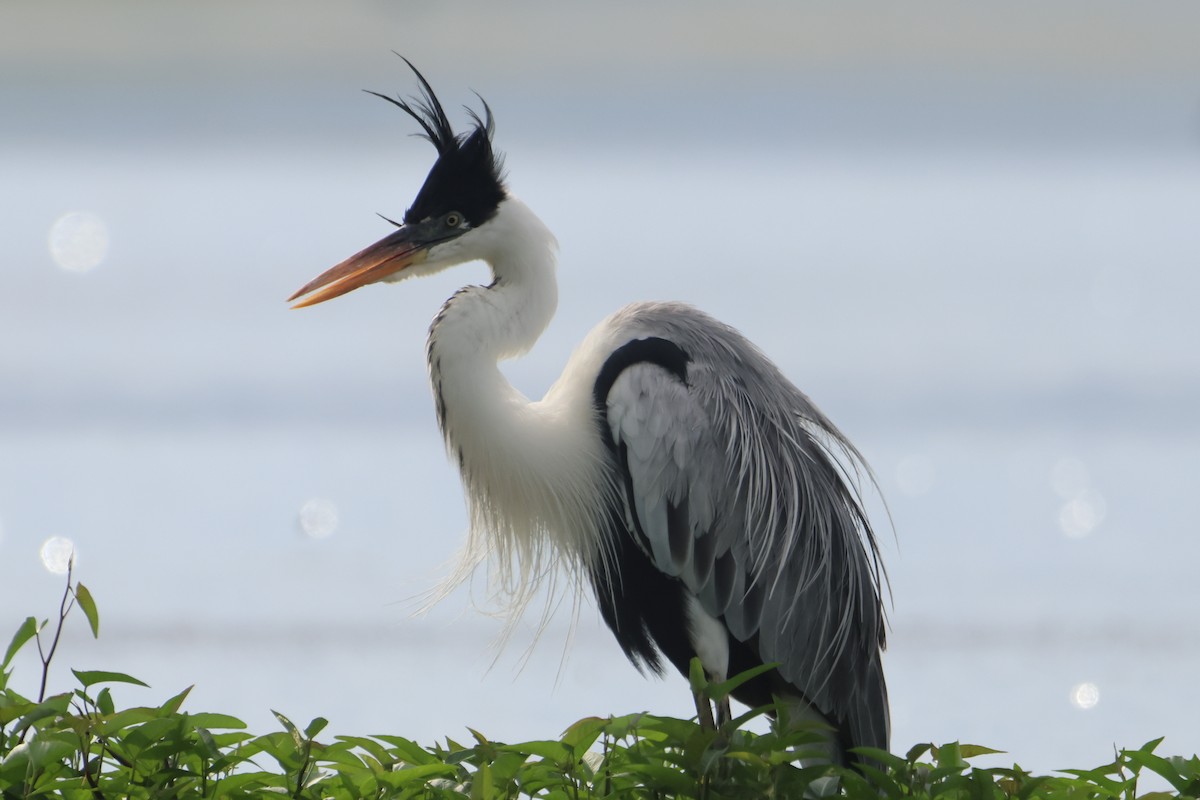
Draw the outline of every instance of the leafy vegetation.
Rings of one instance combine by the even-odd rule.
[[[277,712],[281,730],[258,736],[246,732],[244,723],[230,715],[182,711],[188,689],[155,706],[116,709],[109,685],[144,683],[124,673],[74,670],[75,688],[47,696],[47,677],[68,613],[77,605],[96,636],[100,619],[89,591],[69,577],[55,626],[29,618],[20,625],[0,663],[0,795],[4,798],[223,798],[274,797],[354,799],[361,798],[557,798],[802,798],[844,795],[853,798],[944,798],[948,800],[1162,798],[1200,796],[1200,759],[1157,756],[1158,741],[1118,753],[1111,764],[1057,776],[1033,775],[1019,768],[972,767],[970,759],[997,751],[973,745],[916,745],[903,757],[877,751],[864,752],[875,764],[859,771],[797,764],[797,752],[815,741],[812,731],[789,731],[779,724],[763,735],[744,730],[745,723],[767,711],[757,709],[713,731],[691,721],[640,714],[579,720],[557,739],[511,744],[493,742],[474,730],[468,743],[451,740],[427,748],[400,736],[341,736],[319,739],[327,721],[318,717],[302,729]],[[43,666],[37,699],[23,698],[9,687],[13,657],[33,640]],[[728,694],[745,675],[722,684],[707,684],[697,670],[692,683],[712,699]],[[1151,772],[1174,790],[1139,793],[1139,781]]]

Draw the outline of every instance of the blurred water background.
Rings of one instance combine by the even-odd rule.
[[[69,539],[102,612],[102,638],[91,642],[80,619],[69,627],[51,686],[69,687],[68,667],[129,671],[154,687],[118,693],[130,703],[159,702],[194,682],[189,708],[238,714],[260,732],[273,728],[272,707],[301,722],[323,714],[335,733],[395,733],[427,742],[474,727],[499,740],[549,738],[583,715],[634,711],[692,714],[683,679],[645,680],[627,664],[589,602],[564,601],[534,649],[531,623],[497,651],[501,623],[471,607],[486,599],[482,580],[414,619],[415,599],[443,576],[466,527],[460,489],[436,433],[423,362],[424,330],[441,301],[461,283],[486,279],[478,265],[399,287],[372,287],[316,309],[290,312],[282,299],[312,276],[386,232],[419,187],[434,153],[399,112],[357,89],[410,93],[414,83],[391,48],[417,62],[453,110],[481,93],[495,110],[513,187],[556,231],[562,245],[560,314],[534,353],[506,370],[528,395],[541,395],[587,329],[624,302],[650,298],[689,300],[745,331],[846,430],[875,467],[897,531],[884,537],[894,599],[888,667],[896,750],[927,739],[982,742],[1035,770],[1100,764],[1118,747],[1166,736],[1165,753],[1200,750],[1200,528],[1200,321],[1200,48],[1200,8],[1186,2],[969,5],[815,4],[285,3],[165,4],[48,2],[0,5],[0,636],[55,608],[63,580],[42,564],[48,539]],[[34,693],[36,660],[26,653],[16,683]]]

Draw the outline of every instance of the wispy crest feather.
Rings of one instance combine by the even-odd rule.
[[[417,134],[433,144],[438,153],[438,158],[404,217],[404,222],[409,224],[454,211],[464,214],[472,227],[478,227],[491,218],[506,193],[503,172],[503,157],[491,146],[495,125],[491,109],[481,96],[476,94],[483,106],[483,116],[470,108],[466,109],[471,122],[469,129],[461,133],[455,132],[443,105],[424,76],[404,56],[400,56],[418,78],[420,89],[419,97],[393,97],[370,90],[365,91],[399,108],[419,124],[423,132]]]

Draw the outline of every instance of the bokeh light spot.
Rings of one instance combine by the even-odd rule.
[[[932,489],[936,481],[936,474],[932,460],[923,455],[913,454],[901,459],[897,465],[895,475],[897,486],[903,494],[910,496],[924,495]]]
[[[1050,471],[1050,485],[1054,492],[1064,501],[1059,510],[1058,525],[1062,533],[1073,538],[1081,538],[1093,532],[1105,518],[1107,507],[1105,499],[1100,492],[1091,487],[1088,467],[1077,457],[1063,457],[1056,462]]]
[[[1082,710],[1087,710],[1096,706],[1100,698],[1099,690],[1095,683],[1087,682],[1083,682],[1073,687],[1070,693],[1070,700],[1073,705]]]
[[[57,575],[65,575],[70,570],[75,557],[75,547],[72,541],[66,538],[55,536],[46,540],[41,547],[40,556],[44,567],[50,572]]]
[[[90,212],[70,212],[58,218],[51,226],[48,239],[49,248],[52,258],[62,269],[74,272],[87,272],[102,263],[108,252],[109,242],[108,228],[100,217]]]
[[[301,506],[298,517],[300,530],[306,535],[315,539],[325,538],[333,534],[336,530],[339,522],[337,508],[330,500],[314,498],[308,500]]]
[[[1080,493],[1062,506],[1059,515],[1059,524],[1063,533],[1073,538],[1081,538],[1091,533],[1103,520],[1107,511],[1105,499],[1098,492],[1089,489]]]

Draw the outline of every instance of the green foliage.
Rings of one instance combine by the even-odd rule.
[[[69,610],[77,602],[95,635],[100,619],[90,592],[69,582],[48,652],[42,646],[48,623],[29,618],[20,625],[0,664],[0,798],[42,797],[85,798],[220,798],[279,797],[348,800],[363,798],[577,799],[738,798],[937,798],[941,800],[1120,800],[1200,797],[1200,758],[1163,757],[1154,753],[1161,740],[1118,753],[1113,762],[1091,770],[1070,770],[1059,776],[1035,776],[1018,767],[984,768],[969,761],[998,751],[967,744],[916,745],[903,756],[868,749],[860,753],[869,762],[857,771],[820,765],[802,767],[796,756],[819,739],[815,732],[775,725],[764,735],[746,731],[744,725],[769,709],[754,710],[713,731],[692,721],[641,714],[580,720],[558,738],[514,744],[495,743],[473,729],[466,744],[450,740],[428,748],[398,736],[319,738],[328,723],[320,717],[301,728],[276,711],[282,730],[254,737],[235,716],[181,711],[190,687],[160,705],[117,709],[108,684],[146,684],[121,672],[73,670],[77,687],[45,697],[46,674]],[[42,694],[27,700],[9,688],[9,663],[29,641],[35,641],[42,661]],[[707,684],[701,670],[694,670],[693,687],[712,701],[726,696],[745,675],[721,684]],[[1151,772],[1174,790],[1138,794],[1139,779]]]

